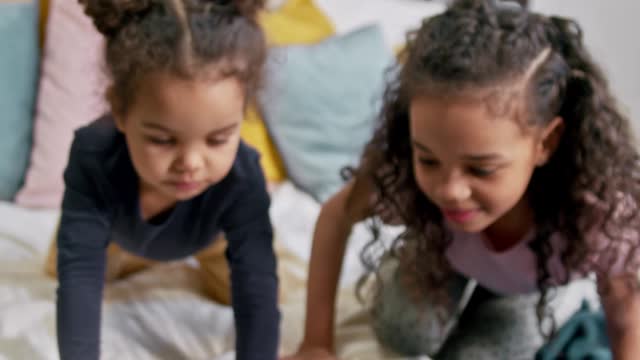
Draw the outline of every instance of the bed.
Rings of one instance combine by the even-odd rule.
[[[160,265],[106,286],[103,310],[102,341],[103,359],[134,360],[169,359],[234,359],[233,319],[230,308],[213,303],[204,297],[192,262],[185,261]],[[39,360],[58,359],[55,330],[55,295],[56,281],[43,274],[44,260],[59,214],[56,210],[30,210],[4,202],[0,204],[0,360],[19,359]],[[312,228],[320,208],[318,203],[290,183],[285,183],[273,192],[272,218],[280,260],[279,271],[283,293],[281,307],[283,317],[281,329],[282,333],[281,353],[289,353],[295,349],[301,339],[303,330],[306,277],[306,266],[309,255]],[[337,322],[337,350],[341,359],[404,359],[383,349],[378,345],[368,324],[368,314],[355,297],[354,282],[363,271],[358,258],[359,250],[369,235],[365,224],[358,224],[351,237],[340,282]],[[561,323],[579,306],[581,298],[594,292],[589,283],[579,283],[556,300],[555,309]],[[388,227],[382,233],[389,239],[401,229]]]
[[[234,339],[233,316],[230,308],[213,303],[204,297],[195,269],[196,263],[188,260],[160,265],[106,286],[102,319],[102,358],[123,360],[234,359]],[[0,360],[58,360],[55,324],[55,297],[56,281],[43,273],[43,265],[59,215],[59,210],[33,210],[7,202],[0,202]],[[282,293],[281,354],[289,354],[295,350],[303,335],[306,278],[313,226],[321,206],[307,193],[300,190],[290,182],[285,181],[272,192],[271,218],[274,226]],[[369,237],[366,225],[359,224],[351,236],[340,282],[337,316],[336,345],[339,358],[347,360],[405,359],[378,346],[369,324],[367,310],[355,299],[354,284],[362,271],[358,256],[359,250]],[[363,12],[361,0],[317,0],[317,5],[322,8],[333,21],[338,32],[345,33],[374,21],[382,25],[385,41],[392,48],[404,42],[404,34],[424,17],[442,10],[442,3],[413,0],[367,0],[367,10]],[[578,308],[583,297],[593,295],[592,285],[583,282],[568,290],[567,295],[558,298],[554,307],[560,323]],[[391,239],[401,229],[391,227],[383,229],[383,235]]]
[[[104,359],[234,359],[233,319],[230,308],[213,303],[202,295],[200,280],[194,269],[195,263],[188,261],[163,264],[108,285],[105,289],[105,301],[103,307],[102,346]],[[55,331],[55,295],[56,281],[43,273],[43,264],[59,214],[57,210],[29,210],[5,202],[0,205],[0,359],[22,359],[39,360],[58,358]],[[283,290],[282,353],[292,352],[301,339],[304,314],[306,264],[310,247],[310,235],[320,207],[315,201],[288,182],[273,192],[272,220],[274,224],[280,261],[279,269]],[[367,238],[367,229],[361,224],[354,232],[349,248],[341,281],[339,324],[339,348],[345,359],[369,359],[382,358],[383,351],[378,348],[366,323],[366,315],[355,298],[352,285],[361,270],[356,251]]]

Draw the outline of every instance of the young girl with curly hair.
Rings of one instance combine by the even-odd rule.
[[[579,25],[572,20],[530,12],[515,3],[485,0],[455,0],[444,13],[425,20],[420,28],[411,35],[385,93],[381,121],[349,183],[324,205],[316,226],[310,266],[305,337],[295,359],[320,359],[333,357],[336,286],[347,238],[354,223],[370,218],[406,226],[404,231],[389,247],[376,235],[361,253],[366,266],[376,279],[372,322],[379,340],[402,354],[436,353],[455,322],[457,302],[465,296],[459,278],[472,279],[485,291],[500,296],[541,292],[537,313],[540,330],[547,336],[554,330],[547,303],[552,288],[594,273],[605,312],[612,349],[616,359],[635,359],[640,351],[640,298],[638,294],[640,169],[638,151],[632,140],[629,120],[620,112],[605,77],[585,47]],[[432,331],[430,319],[438,318],[439,331]],[[406,313],[415,315],[406,323]]]

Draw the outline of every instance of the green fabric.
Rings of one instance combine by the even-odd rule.
[[[549,360],[562,358],[568,360],[610,360],[613,358],[609,347],[609,343],[606,331],[606,325],[603,311],[592,311],[584,300],[581,309],[577,311],[557,333],[550,342],[541,348],[536,356],[536,360]]]

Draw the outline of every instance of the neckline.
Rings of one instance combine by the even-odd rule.
[[[509,247],[500,251],[495,250],[487,236],[483,232],[474,233],[470,233],[455,229],[449,228],[453,232],[454,240],[472,241],[475,243],[481,242],[477,245],[480,246],[490,254],[497,257],[507,256],[512,253],[529,244],[533,240],[535,233],[535,228],[533,227],[524,234],[521,239]]]
[[[137,221],[145,226],[153,228],[159,228],[164,226],[172,221],[176,216],[176,213],[178,213],[182,207],[183,201],[178,201],[171,209],[167,210],[145,220],[142,213],[141,203],[140,198],[139,191],[139,187],[137,184],[135,194],[135,206],[134,210]],[[152,221],[153,219],[158,217],[162,217],[162,221],[156,222]]]
[[[525,233],[521,238],[510,246],[504,249],[500,250],[496,250],[491,241],[488,237],[484,232],[479,233],[480,239],[482,241],[482,245],[491,253],[498,256],[505,255],[513,252],[522,247],[527,245],[533,240],[535,232],[535,228],[532,227],[528,230]]]

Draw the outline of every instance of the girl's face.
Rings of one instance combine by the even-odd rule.
[[[495,116],[484,102],[464,99],[445,100],[423,96],[414,98],[410,106],[410,129],[413,154],[413,164],[416,181],[421,190],[439,208],[450,225],[466,232],[492,231],[512,233],[519,227],[531,226],[531,213],[524,196],[535,167],[545,164],[557,143],[561,121],[558,117],[544,129],[524,128],[513,115]]]
[[[187,80],[163,73],[146,76],[140,83],[135,100],[124,116],[116,116],[116,122],[119,129],[125,135],[131,159],[140,179],[141,191],[150,191],[175,201],[185,200],[196,196],[225,177],[230,170],[235,159],[240,139],[239,131],[244,112],[244,91],[240,82],[234,77],[228,77],[216,80]]]

